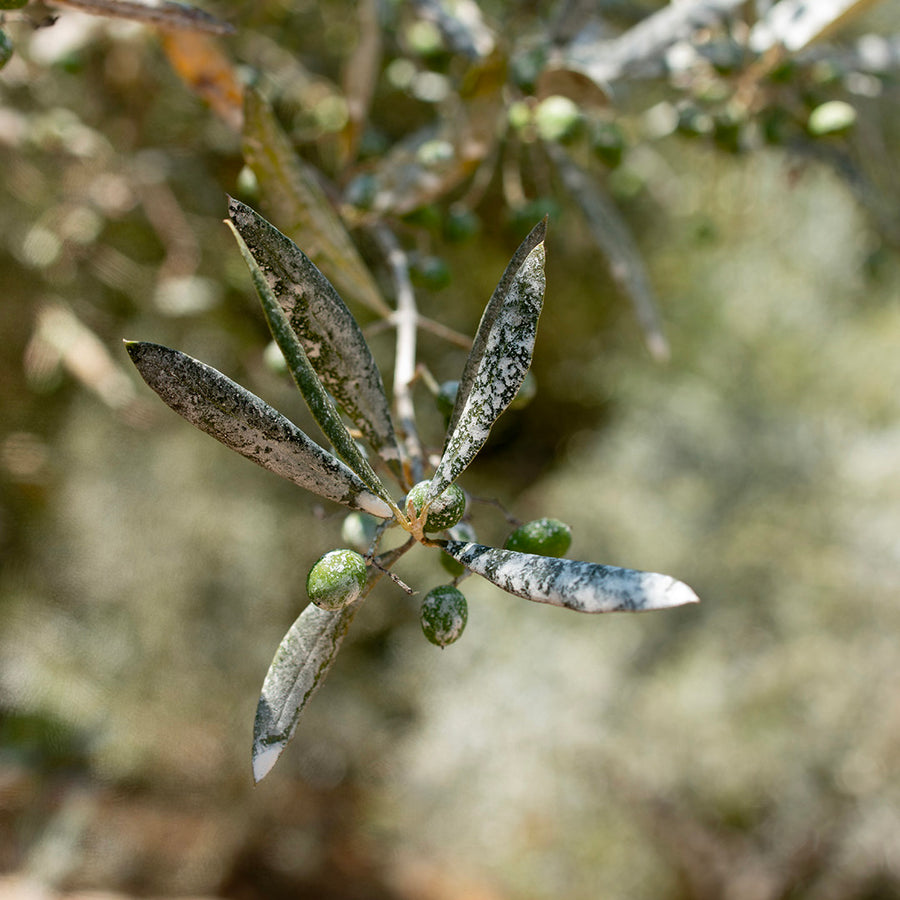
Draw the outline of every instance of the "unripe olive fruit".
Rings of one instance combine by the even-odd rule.
[[[435,399],[435,404],[444,417],[449,420],[454,407],[459,387],[459,382],[455,380],[443,382],[439,387]]]
[[[462,592],[452,585],[444,585],[432,589],[426,595],[423,601],[421,611],[421,624],[423,632],[430,642],[442,648],[454,642],[461,636],[467,621],[467,602]]]
[[[506,540],[504,547],[509,550],[540,555],[550,557],[562,557],[567,551],[571,543],[571,530],[569,526],[559,520],[551,518],[541,518],[524,524],[513,531]]]
[[[353,548],[361,552],[367,551],[374,540],[377,528],[377,521],[369,515],[359,512],[351,512],[344,519],[341,530],[341,539]]]
[[[357,599],[365,585],[367,577],[365,559],[358,553],[349,549],[338,549],[324,554],[312,567],[307,578],[307,591],[311,601],[320,608],[331,611],[338,610],[348,605]]]
[[[465,513],[466,503],[465,493],[456,485],[450,485],[440,496],[433,501],[429,507],[425,524],[425,532],[439,532],[456,525]],[[415,485],[408,493],[406,499],[407,505],[411,504],[413,509],[417,515],[422,511],[431,483],[428,479]]]
[[[4,31],[0,30],[0,68],[1,70],[12,57],[14,50],[12,41]]]

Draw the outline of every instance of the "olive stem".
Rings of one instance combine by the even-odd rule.
[[[414,406],[410,386],[414,379],[416,371],[416,347],[418,316],[414,293],[410,278],[407,258],[392,232],[384,226],[377,226],[374,232],[388,263],[395,288],[397,309],[393,317],[397,330],[393,391],[399,426],[404,438],[405,449],[411,464],[413,483],[422,479],[424,453],[417,431]]]

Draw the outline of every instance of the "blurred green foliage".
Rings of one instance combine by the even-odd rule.
[[[232,36],[193,43],[127,20],[90,16],[31,3],[0,22],[14,52],[0,74],[0,555],[0,868],[9,893],[28,875],[56,889],[238,897],[890,898],[900,896],[900,719],[897,712],[900,500],[898,186],[897,2],[886,0],[825,39],[791,54],[747,50],[754,3],[623,70],[601,91],[579,49],[622,34],[664,3],[480,3],[485,30],[441,28],[424,3],[243,2],[208,7],[236,27]],[[383,265],[365,225],[386,221],[421,262],[444,261],[417,289],[421,313],[468,335],[519,237],[549,209],[548,293],[534,363],[538,391],[531,404],[502,418],[465,486],[528,517],[556,515],[573,525],[573,555],[674,573],[698,588],[701,607],[659,618],[576,620],[473,588],[465,640],[443,654],[422,642],[413,601],[384,587],[371,600],[278,772],[252,792],[247,762],[248,726],[271,651],[301,606],[305,573],[329,541],[339,542],[342,516],[219,448],[148,398],[127,366],[121,338],[143,337],[186,349],[250,387],[306,427],[292,385],[264,361],[268,335],[239,256],[222,222],[226,191],[265,208],[278,202],[246,168],[233,91],[251,81],[350,232],[374,282],[389,297]],[[424,329],[419,350],[437,382],[458,377],[466,351]],[[573,100],[581,118],[548,151],[540,104],[555,96]],[[599,233],[566,176],[576,172],[617,219]],[[420,425],[438,443],[443,425],[423,386]],[[375,326],[370,343],[389,362],[393,338]],[[414,565],[445,581],[438,556]],[[491,542],[501,543],[510,526],[499,512]]]

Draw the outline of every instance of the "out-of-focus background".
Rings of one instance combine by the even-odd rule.
[[[351,3],[245,0],[205,6],[235,29],[222,37],[31,3],[0,21],[11,57],[0,74],[0,897],[179,896],[238,898],[608,900],[885,900],[900,897],[900,414],[900,4],[838,3]],[[320,553],[339,545],[343,513],[230,453],[168,411],[131,370],[121,339],[145,339],[180,348],[228,373],[303,425],[302,401],[266,353],[267,333],[245,268],[223,224],[226,192],[257,206],[302,242],[304,222],[286,221],[284,197],[242,153],[240,91],[251,82],[267,126],[244,124],[245,143],[278,126],[342,211],[373,286],[392,299],[370,224],[387,223],[413,261],[421,313],[468,335],[523,232],[549,211],[547,293],[533,366],[538,390],[529,406],[506,414],[462,484],[475,495],[500,500],[522,519],[551,514],[573,526],[572,557],[674,574],[698,590],[702,605],[645,616],[585,617],[515,599],[472,577],[466,635],[441,653],[420,635],[416,599],[385,582],[369,598],[285,755],[261,785],[253,787],[248,754],[258,690],[279,640],[305,603],[304,574]],[[418,349],[437,381],[458,377],[466,351],[426,331]],[[402,560],[398,573],[422,593],[448,577],[424,549]],[[394,336],[351,295],[390,383]],[[424,437],[439,448],[441,422],[422,383],[415,389]],[[480,538],[502,543],[507,525],[496,508],[478,508]],[[830,9],[831,29],[801,17]]]

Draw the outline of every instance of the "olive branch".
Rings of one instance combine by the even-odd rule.
[[[415,374],[415,344],[418,316],[401,249],[385,227],[377,233],[395,279],[397,344],[394,380],[396,427],[382,377],[359,325],[332,284],[290,239],[245,204],[230,198],[228,223],[247,265],[272,334],[303,397],[332,449],[325,449],[267,403],[210,366],[173,349],[146,342],[127,342],[127,351],[144,379],[166,404],[198,428],[259,465],[324,498],[378,519],[366,557],[350,549],[327,552],[308,574],[307,587],[311,600],[281,641],[263,684],[255,718],[252,760],[254,778],[258,783],[271,769],[296,730],[301,713],[327,673],[356,612],[382,576],[416,543],[440,549],[459,574],[452,584],[433,589],[423,598],[422,625],[427,638],[442,647],[457,639],[465,625],[467,605],[456,583],[472,572],[517,597],[587,613],[659,610],[699,601],[693,589],[669,576],[562,558],[569,546],[569,528],[556,520],[542,519],[516,528],[502,549],[479,544],[465,516],[466,496],[456,483],[486,442],[494,423],[516,398],[529,371],[543,299],[546,219],[534,227],[513,255],[483,313],[453,399],[443,451],[430,479],[421,479],[428,466],[416,429],[410,386]],[[407,532],[410,538],[395,549],[379,552],[380,538],[393,526]],[[346,419],[377,456],[378,474],[347,425]],[[396,501],[384,478],[397,482],[405,499]]]

